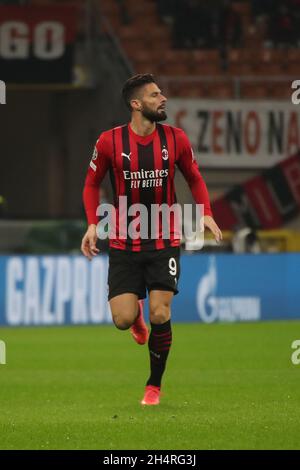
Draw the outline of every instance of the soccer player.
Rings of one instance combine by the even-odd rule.
[[[85,182],[83,197],[89,227],[83,238],[81,248],[84,255],[90,259],[98,254],[96,227],[99,219],[96,214],[99,203],[99,186],[107,171],[109,171],[114,192],[116,215],[120,209],[119,196],[126,196],[128,209],[134,203],[144,204],[150,210],[153,204],[166,204],[171,207],[176,201],[174,182],[175,165],[180,169],[188,183],[196,203],[204,205],[204,226],[211,230],[217,242],[222,239],[222,234],[212,216],[207,188],[198,169],[189,140],[183,130],[159,123],[166,119],[166,100],[152,74],[140,74],[127,80],[122,91],[123,97],[131,112],[131,119],[129,123],[102,133],[97,141]],[[141,405],[159,405],[162,378],[172,341],[171,318],[171,303],[174,295],[178,293],[180,242],[172,220],[168,239],[164,237],[161,218],[155,237],[148,227],[148,237],[135,237],[125,236],[117,219],[114,236],[110,238],[108,283],[109,291],[108,297],[115,326],[121,330],[131,329],[132,336],[139,345],[148,342],[150,358],[150,372]],[[143,302],[147,289],[149,294],[150,336],[143,315]]]

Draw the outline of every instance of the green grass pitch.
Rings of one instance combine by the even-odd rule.
[[[291,358],[293,341],[300,338],[300,322],[282,322],[202,325],[198,324],[173,324],[173,343],[163,385],[163,396],[159,407],[142,407],[140,403],[148,373],[148,347],[136,345],[128,332],[117,331],[113,326],[102,326],[0,329],[0,339],[6,342],[7,365],[0,365],[0,449],[163,449],[295,449],[300,447],[300,365],[292,365]]]

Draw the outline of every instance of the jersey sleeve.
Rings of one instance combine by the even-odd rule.
[[[178,153],[176,163],[178,167],[182,173],[188,184],[191,190],[194,199],[197,204],[204,204],[204,215],[208,215],[212,216],[212,212],[210,204],[209,196],[207,188],[202,176],[199,170],[198,165],[195,159],[192,147],[187,136],[181,129],[177,129],[177,133]]]
[[[100,184],[104,177],[110,165],[111,154],[110,149],[110,145],[107,133],[102,133],[96,143],[91,161],[90,161],[85,181],[83,192],[83,200],[88,224],[98,224],[99,218],[96,214],[100,202],[99,193]]]

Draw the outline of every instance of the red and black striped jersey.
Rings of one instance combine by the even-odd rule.
[[[151,204],[166,204],[171,207],[176,201],[174,183],[175,167],[179,168],[187,181],[196,203],[204,205],[204,215],[212,215],[207,188],[194,157],[191,145],[184,131],[169,125],[157,123],[155,129],[150,135],[142,136],[136,134],[129,124],[112,129],[102,133],[97,141],[92,159],[89,167],[84,186],[83,197],[88,224],[97,224],[100,218],[96,215],[99,204],[99,186],[107,171],[109,171],[114,194],[116,217],[115,237],[110,238],[110,246],[115,248],[126,249],[134,251],[162,249],[171,246],[179,246],[180,238],[174,227],[174,220],[170,222],[169,238],[165,240],[162,234],[161,219],[154,237],[149,228],[149,237],[145,238],[132,239],[128,237],[120,236],[119,212],[119,196],[127,196],[127,207],[137,203],[145,205],[150,212]]]

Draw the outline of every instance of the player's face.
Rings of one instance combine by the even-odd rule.
[[[152,122],[158,122],[167,119],[167,115],[165,111],[166,103],[167,99],[162,93],[158,86],[154,83],[151,83],[144,86],[142,90],[142,94],[140,99],[141,105],[141,112],[143,116]]]

